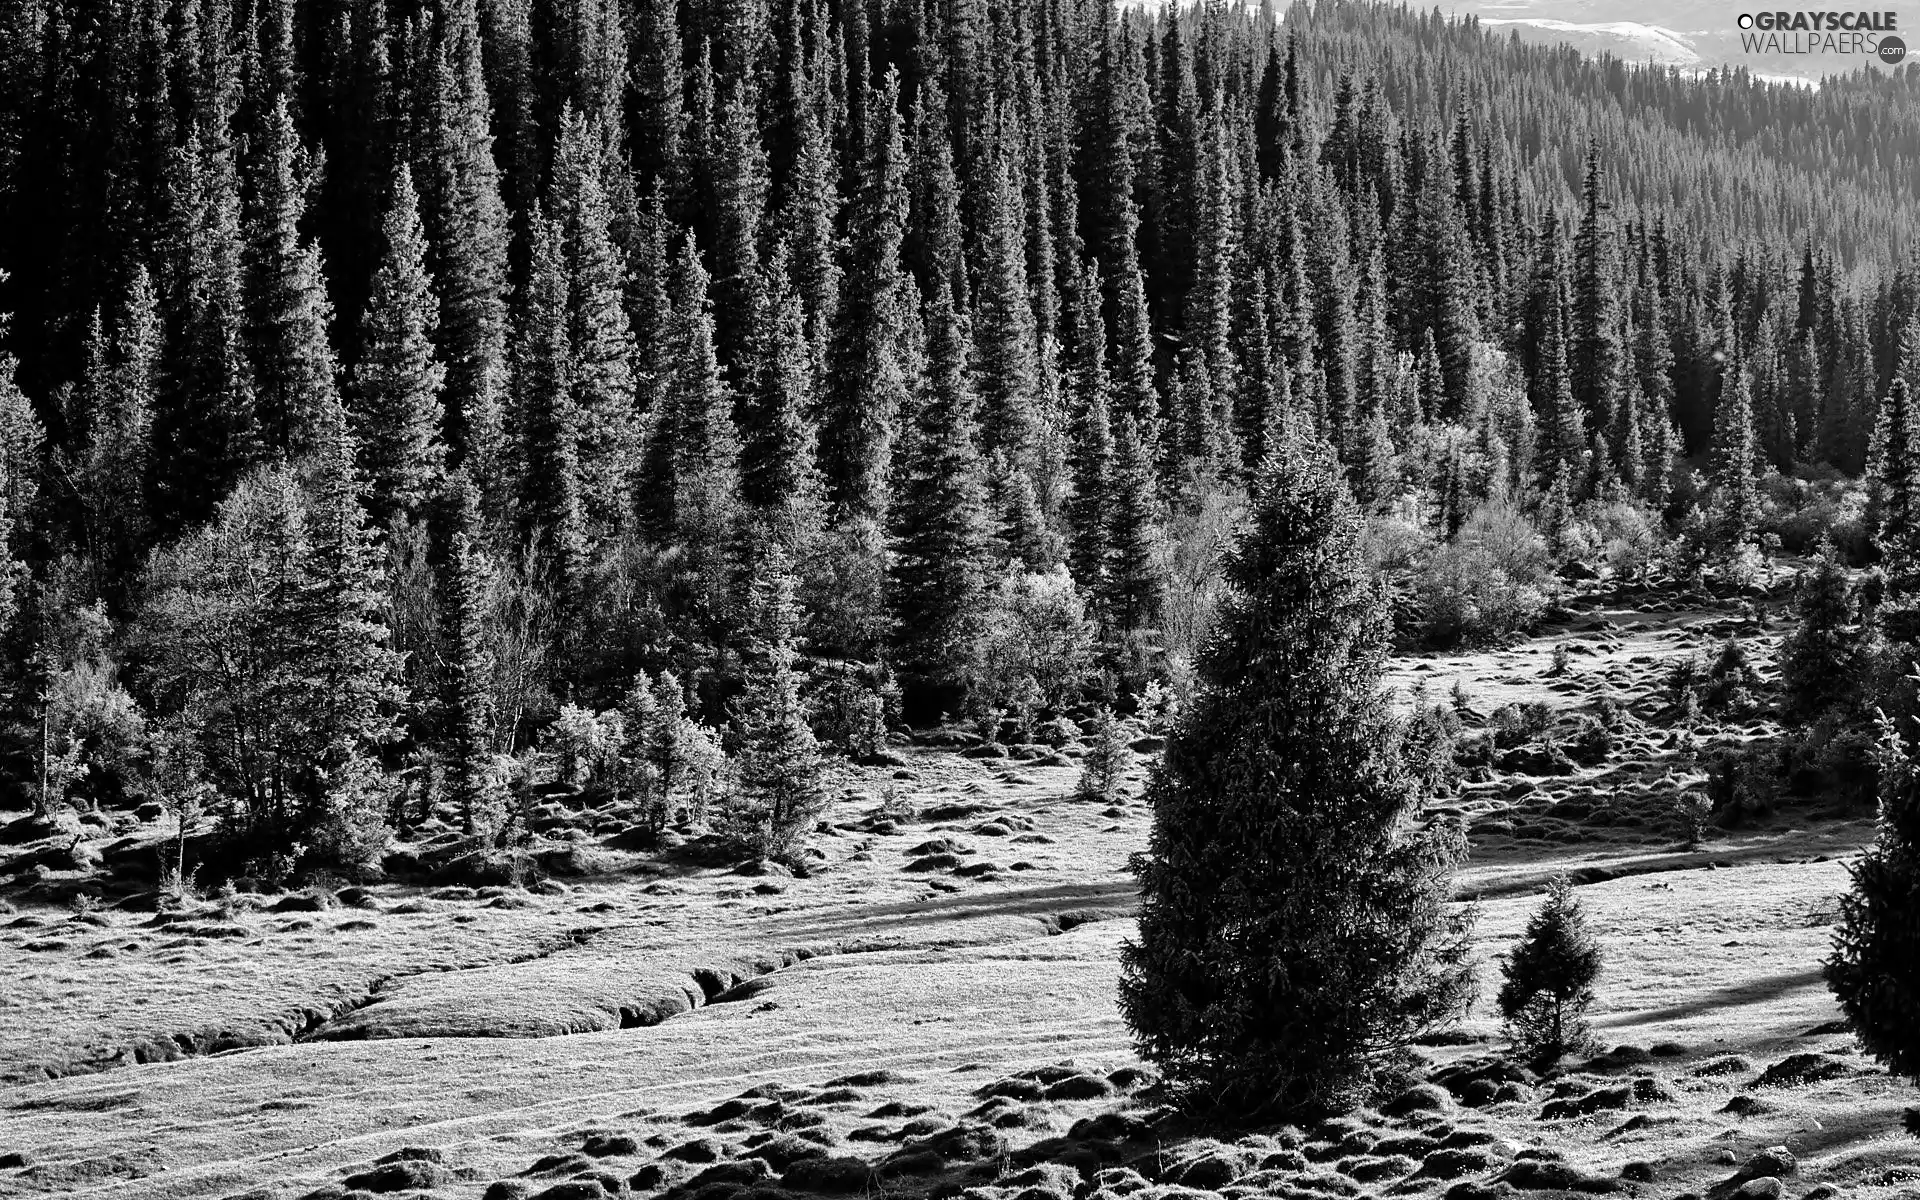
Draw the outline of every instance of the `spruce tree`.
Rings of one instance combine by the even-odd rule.
[[[1825,964],[1825,975],[1854,1036],[1873,1057],[1896,1075],[1920,1082],[1920,898],[1920,772],[1915,766],[1913,729],[1889,725],[1883,728],[1879,768],[1878,841],[1850,867],[1851,889],[1842,898],[1833,949]]]
[[[927,370],[899,467],[899,494],[889,523],[894,554],[889,571],[895,664],[910,682],[934,689],[937,701],[952,702],[968,682],[985,629],[991,537],[984,464],[975,440],[978,403],[966,368],[971,352],[966,318],[957,311],[952,284],[930,304]]]
[[[620,529],[630,509],[630,485],[638,454],[630,330],[623,302],[623,267],[610,237],[612,214],[603,181],[606,131],[578,113],[564,114],[547,214],[562,227],[568,283],[568,342],[571,358],[570,382],[579,423],[579,486],[582,512],[592,529]]]
[[[1875,438],[1877,445],[1870,476],[1870,514],[1874,547],[1880,555],[1891,586],[1897,591],[1913,591],[1920,582],[1920,411],[1916,411],[1911,388],[1905,379],[1896,377],[1881,403]]]
[[[797,559],[806,552],[817,535],[823,518],[824,490],[816,464],[817,436],[807,404],[811,390],[812,370],[802,297],[794,284],[786,243],[778,244],[766,267],[767,321],[758,334],[758,377],[743,408],[745,415],[741,430],[740,491],[742,500],[766,522],[765,531]]]
[[[279,99],[268,117],[254,172],[253,195],[245,241],[248,260],[247,310],[253,386],[263,448],[295,458],[316,451],[322,415],[339,402],[335,360],[328,333],[332,314],[318,247],[300,233],[306,210],[308,155],[294,127],[285,97]]]
[[[465,832],[472,834],[487,802],[487,777],[492,739],[492,655],[488,645],[486,601],[490,570],[482,540],[479,492],[463,469],[456,468],[444,482],[449,544],[440,578],[440,642],[443,648],[444,689],[441,698],[447,753],[447,784],[449,797],[460,813]]]
[[[1103,587],[1097,592],[1101,608],[1116,635],[1127,638],[1159,627],[1165,588],[1158,561],[1160,535],[1156,486],[1151,454],[1142,437],[1140,427],[1131,415],[1122,415],[1115,431],[1113,472],[1109,495],[1107,537],[1109,548]]]
[[[580,423],[572,380],[572,356],[568,325],[568,286],[562,227],[536,207],[531,217],[532,248],[517,367],[518,507],[522,534],[539,542],[545,571],[565,613],[583,579],[586,539],[579,470]]]
[[[1715,411],[1712,466],[1721,544],[1730,554],[1754,539],[1759,517],[1759,495],[1755,480],[1755,455],[1750,381],[1743,367],[1730,363],[1723,374],[1719,400]]]
[[[1147,787],[1155,818],[1148,851],[1135,859],[1143,896],[1138,940],[1123,947],[1120,1006],[1143,1055],[1161,1068],[1175,1096],[1186,1105],[1247,1117],[1320,1115],[1350,1105],[1393,1051],[1463,1011],[1469,992],[1465,920],[1446,908],[1451,871],[1463,851],[1458,830],[1418,824],[1421,789],[1402,764],[1380,672],[1386,649],[1384,610],[1362,553],[1361,522],[1323,445],[1274,458],[1259,483],[1251,520],[1226,569],[1231,588],[1215,637],[1198,665],[1203,688],[1181,718]]]
[[[1854,588],[1845,566],[1831,542],[1824,539],[1816,551],[1812,569],[1800,578],[1795,597],[1796,627],[1783,640],[1778,652],[1780,680],[1791,713],[1811,721],[1858,698],[1860,665],[1857,659],[1861,640]]]
[[[797,862],[805,836],[828,806],[823,763],[800,693],[797,632],[802,614],[794,595],[796,581],[784,554],[775,546],[757,562],[752,584],[745,687],[734,712],[741,748],[738,765],[739,792],[727,814],[727,823],[758,857]]]
[[[149,482],[153,413],[157,398],[161,352],[161,330],[157,299],[145,268],[136,268],[107,349],[106,378],[90,428],[88,447],[82,470],[91,535],[109,582],[108,593],[117,597],[137,566],[150,534]]]
[[[821,464],[832,502],[841,513],[877,521],[885,516],[896,422],[906,403],[910,381],[904,369],[903,309],[911,300],[899,259],[906,210],[903,174],[906,165],[897,109],[897,82],[891,82],[873,98],[878,118],[870,141],[861,147],[861,184],[850,210],[848,268],[835,317],[820,399]]]
[[[718,605],[724,597],[723,570],[739,496],[741,443],[734,417],[734,397],[721,375],[714,342],[714,316],[708,296],[709,279],[690,235],[674,263],[673,310],[668,339],[672,365],[664,402],[671,415],[670,479],[652,483],[671,487],[670,538],[687,552],[692,570],[702,578],[702,599],[708,605]]]
[[[377,525],[383,526],[395,515],[411,517],[438,487],[445,460],[440,392],[446,374],[435,356],[433,341],[437,328],[437,308],[426,271],[426,247],[410,171],[404,164],[396,170],[383,230],[385,249],[375,273],[362,336],[362,358],[353,371],[356,425],[369,492],[369,511]]]
[[[445,369],[443,442],[450,467],[464,467],[482,494],[483,511],[496,517],[503,512],[504,418],[510,369],[507,293],[510,243],[509,218],[489,124],[490,96],[484,68],[482,34],[475,0],[448,0],[442,24],[432,141],[426,148],[434,183],[422,213],[429,244],[429,261],[441,307],[434,337]]]
[[[1602,955],[1568,879],[1559,876],[1550,883],[1547,899],[1529,921],[1517,947],[1502,965],[1503,982],[1497,998],[1508,1032],[1521,1056],[1538,1067],[1549,1066],[1565,1055],[1586,1048],[1592,1036],[1584,1016],[1593,1003],[1593,985],[1601,971]]]

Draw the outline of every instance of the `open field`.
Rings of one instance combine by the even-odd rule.
[[[1427,1047],[1373,1106],[1320,1126],[1197,1134],[1165,1116],[1114,1008],[1119,946],[1131,933],[1128,855],[1143,844],[1149,812],[1138,800],[1107,808],[1074,799],[1079,747],[1016,747],[1006,759],[950,747],[904,749],[897,764],[850,769],[808,876],[707,861],[698,838],[665,853],[634,850],[623,805],[553,795],[541,821],[549,881],[527,888],[393,885],[273,898],[243,893],[158,912],[150,892],[75,906],[66,897],[102,877],[60,863],[95,861],[23,823],[1,829],[15,911],[0,920],[0,1194],[147,1197],[553,1197],[971,1193],[978,1200],[1087,1196],[1224,1197],[1733,1193],[1725,1180],[1784,1171],[1754,1155],[1784,1145],[1797,1160],[1784,1194],[1893,1197],[1920,1189],[1920,1144],[1898,1130],[1913,1093],[1858,1054],[1819,975],[1848,858],[1872,834],[1869,814],[1816,795],[1685,848],[1673,798],[1702,784],[1713,748],[1780,733],[1765,714],[1673,725],[1663,690],[1673,663],[1742,637],[1765,692],[1779,603],[1617,595],[1584,600],[1540,636],[1497,652],[1396,658],[1391,680],[1404,696],[1459,703],[1470,736],[1529,704],[1546,704],[1540,736],[1468,771],[1442,811],[1468,821],[1475,848],[1458,890],[1478,903],[1483,995],[1463,1027]],[[1608,1052],[1540,1079],[1506,1061],[1491,1004],[1496,958],[1518,933],[1547,878],[1570,873],[1608,954],[1595,1023]],[[109,863],[156,859],[168,829],[112,813],[84,830]],[[1613,710],[1613,742],[1597,761],[1574,762],[1556,748],[1579,715]]]

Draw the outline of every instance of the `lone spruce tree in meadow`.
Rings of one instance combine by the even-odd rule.
[[[1231,589],[1214,638],[1198,662],[1202,689],[1183,715],[1147,785],[1155,816],[1149,849],[1133,862],[1144,893],[1138,940],[1123,948],[1120,1006],[1140,1048],[1187,1106],[1251,1117],[1326,1114],[1354,1100],[1387,1055],[1461,1012],[1470,995],[1466,919],[1446,906],[1449,878],[1463,850],[1458,831],[1420,824],[1421,789],[1399,759],[1393,721],[1379,679],[1385,648],[1385,613],[1361,552],[1361,519],[1325,447],[1294,445],[1273,454],[1258,483],[1250,521],[1225,571]]]
[[[1504,981],[1496,1000],[1516,1049],[1527,1060],[1539,1066],[1549,1066],[1566,1054],[1584,1049],[1592,1037],[1584,1016],[1594,1000],[1593,986],[1600,972],[1602,955],[1568,879],[1560,876],[1551,882],[1546,901],[1530,920],[1515,951],[1502,967]]]

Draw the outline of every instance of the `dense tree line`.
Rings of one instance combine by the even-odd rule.
[[[1089,701],[1185,689],[1222,587],[1221,545],[1269,456],[1322,440],[1361,517],[1421,540],[1427,627],[1471,633],[1508,600],[1483,594],[1446,615],[1447,597],[1634,524],[1737,560],[1763,537],[1765,476],[1856,474],[1888,453],[1878,417],[1893,378],[1920,374],[1920,263],[1909,250],[1920,145],[1920,69],[1856,76],[1814,90],[1582,60],[1427,13],[1343,2],[1274,12],[1219,4],[1150,10],[1091,1],[709,0],[14,0],[0,7],[0,259],[9,324],[0,400],[8,665],[23,740],[13,770],[45,802],[130,788],[213,803],[280,855],[353,846],[405,812],[392,779],[420,763],[472,827],[503,828],[517,755],[552,723],[585,773],[618,759],[624,785],[685,798],[717,747],[735,756],[756,845],[773,851],[817,804],[818,739],[870,752],[899,696],[912,720],[963,714],[997,737]]]

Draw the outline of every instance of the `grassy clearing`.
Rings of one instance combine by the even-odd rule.
[[[1914,1093],[1861,1060],[1819,976],[1847,858],[1871,832],[1863,817],[1811,802],[1685,848],[1660,807],[1701,780],[1712,747],[1768,731],[1711,719],[1676,739],[1656,718],[1666,663],[1717,646],[1729,618],[1706,611],[1646,614],[1609,610],[1566,676],[1546,673],[1567,628],[1493,654],[1398,661],[1401,681],[1476,672],[1471,709],[1540,702],[1568,721],[1604,692],[1620,698],[1633,720],[1605,760],[1547,776],[1495,767],[1445,803],[1473,830],[1462,895],[1479,897],[1483,1000],[1449,1044],[1427,1047],[1412,1077],[1437,1081],[1411,1109],[1357,1113],[1342,1126],[1203,1139],[1155,1114],[1112,999],[1133,893],[1124,862],[1145,838],[1145,807],[1075,802],[1071,754],[1051,763],[914,751],[905,767],[850,772],[811,877],[793,879],[682,867],[579,880],[539,893],[379,887],[368,906],[272,913],[245,902],[158,926],[147,913],[31,908],[0,920],[0,1069],[24,1079],[40,1064],[176,1058],[0,1089],[0,1172],[0,1195],[346,1197],[384,1180],[410,1195],[477,1198],[502,1179],[532,1196],[561,1182],[608,1178],[624,1193],[806,1195],[877,1189],[911,1196],[981,1186],[971,1200],[1067,1200],[1086,1172],[1137,1170],[1156,1195],[1437,1196],[1477,1179],[1668,1195],[1709,1189],[1769,1146],[1787,1145],[1799,1160],[1786,1192],[1892,1197],[1920,1176],[1920,1145],[1897,1130]],[[1472,1082],[1501,1044],[1491,1002],[1498,957],[1518,933],[1546,878],[1570,872],[1608,956],[1593,1021],[1610,1054],[1504,1090]],[[622,836],[618,812],[579,815],[603,844]],[[888,788],[909,797],[918,814],[888,821],[879,809]]]

